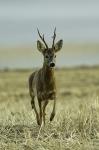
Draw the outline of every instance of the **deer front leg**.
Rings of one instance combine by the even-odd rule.
[[[42,125],[42,103],[41,99],[38,99],[39,107],[40,113],[39,117],[40,115],[40,125]]]
[[[36,109],[35,104],[34,98],[33,96],[31,102],[32,110],[33,108],[36,115],[37,124],[40,125],[40,122],[38,113]]]
[[[43,110],[43,121],[45,126],[45,114],[46,116],[45,111],[46,107],[48,103],[48,100],[46,100],[44,101]]]
[[[56,99],[54,99],[54,103],[52,112],[50,117],[50,121],[52,121],[55,115],[56,103]]]

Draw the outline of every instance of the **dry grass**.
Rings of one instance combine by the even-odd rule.
[[[49,119],[52,107],[52,102],[48,105],[47,110],[46,122],[46,126],[42,128],[39,139],[37,139],[39,128],[36,123],[35,116],[30,104],[30,98],[28,92],[28,77],[31,71],[1,71],[0,74],[0,133],[0,149],[3,150],[62,150],[98,150],[99,148],[99,89],[99,68],[89,68],[78,69],[57,70],[56,72],[57,86],[58,90],[57,97],[57,112],[54,121],[50,123]]]

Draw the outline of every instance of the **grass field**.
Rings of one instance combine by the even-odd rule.
[[[74,68],[68,69],[56,70],[57,92],[57,106],[56,115],[54,121],[50,123],[49,119],[52,108],[52,100],[47,107],[46,126],[42,128],[40,135],[38,139],[37,138],[39,132],[39,128],[36,123],[34,111],[31,108],[30,99],[28,89],[28,78],[32,70],[6,71],[0,71],[0,150],[99,150],[99,67],[91,68],[82,68]]]

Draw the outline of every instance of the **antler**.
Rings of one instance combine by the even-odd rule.
[[[48,49],[48,47],[47,42],[46,44],[44,37],[44,33],[42,37],[41,35],[38,28],[37,29],[39,36],[44,43],[47,49]]]
[[[55,40],[56,36],[56,28],[55,26],[54,33],[54,34],[52,38],[53,38],[53,42],[52,47],[54,49]]]

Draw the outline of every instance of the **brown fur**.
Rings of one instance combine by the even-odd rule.
[[[31,102],[32,108],[33,108],[35,112],[38,125],[41,125],[43,121],[45,125],[45,110],[47,105],[49,101],[50,100],[54,100],[54,103],[52,112],[50,117],[50,121],[52,121],[55,115],[56,97],[56,86],[54,74],[55,59],[56,55],[54,54],[62,48],[63,40],[58,41],[55,45],[54,45],[56,34],[56,29],[55,27],[53,39],[53,43],[52,48],[48,48],[48,46],[45,41],[44,36],[44,34],[42,37],[38,29],[38,32],[39,36],[45,45],[45,47],[38,39],[37,43],[37,47],[39,51],[43,54],[44,58],[44,62],[43,67],[39,70],[31,74],[29,78],[29,90],[31,98]],[[38,100],[39,110],[40,110],[38,114],[35,104],[35,99],[34,101],[35,96],[36,96]]]
[[[47,102],[48,104],[48,100],[55,100],[56,98],[56,87],[54,73],[54,69],[52,69],[45,65],[43,65],[43,66],[40,70],[35,72],[30,75],[29,82],[29,87],[30,95],[32,99],[31,101],[31,105],[33,106],[32,108],[36,107],[33,105],[35,105],[34,102],[34,98],[36,95],[38,99],[38,103],[42,102],[41,103],[43,102],[41,101],[47,101],[43,103],[47,104],[45,103]],[[37,110],[35,111],[36,113],[38,125],[39,123],[41,126],[42,120],[40,123],[38,115]],[[43,104],[43,110],[45,106]],[[55,114],[55,109],[54,112]],[[43,113],[45,113],[44,111]],[[44,121],[45,123],[45,120]]]

